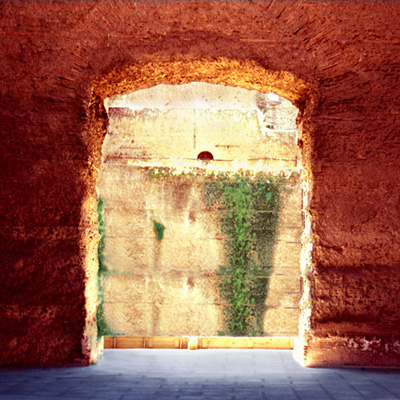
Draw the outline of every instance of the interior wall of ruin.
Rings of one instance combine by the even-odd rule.
[[[279,234],[275,246],[272,275],[269,284],[264,291],[268,293],[264,323],[264,334],[268,336],[297,336],[299,316],[300,284],[300,239],[302,231],[300,171],[301,159],[297,145],[296,108],[283,98],[269,104],[267,95],[238,88],[201,84],[194,84],[176,87],[159,86],[110,100],[108,133],[102,148],[102,162],[98,185],[99,195],[105,202],[106,240],[105,258],[109,272],[104,278],[105,317],[113,331],[132,336],[215,336],[224,331],[223,302],[219,295],[217,273],[220,265],[225,265],[225,237],[221,231],[218,209],[206,205],[204,183],[221,173],[248,173],[285,174],[288,181],[283,192]],[[196,159],[200,151],[210,151],[215,159],[206,164]],[[155,220],[165,226],[163,239],[159,241],[153,225]]]
[[[318,1],[228,2],[127,2],[79,1],[75,2],[5,1],[0,4],[1,43],[0,64],[1,130],[0,215],[1,225],[0,358],[0,364],[88,364],[96,358],[96,243],[98,239],[95,215],[96,183],[100,162],[102,141],[107,129],[107,115],[102,105],[105,98],[162,83],[175,84],[202,81],[275,92],[293,102],[300,109],[299,126],[304,168],[306,234],[303,238],[302,264],[303,288],[298,359],[310,366],[351,365],[400,366],[399,312],[400,266],[399,234],[399,101],[398,94],[400,49],[398,45],[400,6],[397,2]]]

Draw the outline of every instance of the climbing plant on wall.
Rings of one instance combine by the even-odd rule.
[[[234,336],[263,336],[263,321],[266,309],[266,301],[268,290],[269,277],[272,271],[273,248],[277,238],[282,192],[287,181],[283,175],[271,175],[263,173],[237,173],[216,171],[194,168],[181,171],[170,168],[164,167],[149,169],[149,175],[151,179],[160,179],[168,177],[181,180],[199,177],[204,182],[203,186],[207,207],[217,209],[221,230],[225,237],[225,263],[219,269],[217,273],[220,295],[224,302],[224,310],[225,324],[223,334]],[[153,220],[158,239],[162,239],[162,225]]]
[[[265,304],[268,288],[268,282],[272,267],[273,247],[277,238],[281,196],[285,181],[284,176],[273,176],[259,173],[255,176],[220,174],[215,180],[205,182],[204,187],[207,206],[217,205],[222,232],[226,235],[225,252],[225,265],[221,266],[218,272],[220,294],[225,303],[224,309],[225,325],[223,334],[234,336],[261,336],[263,332],[263,317],[266,310]]]
[[[164,232],[165,228],[165,226],[158,222],[154,220],[153,222],[154,226],[154,229],[157,234],[157,240],[160,241],[163,239]]]
[[[99,199],[97,207],[98,221],[98,228],[100,236],[98,247],[98,259],[99,265],[97,277],[98,294],[99,298],[96,313],[96,317],[98,333],[98,338],[104,336],[113,334],[111,329],[105,318],[104,311],[104,298],[103,279],[104,275],[109,271],[105,263],[105,258],[104,254],[105,246],[105,241],[106,237],[105,232],[104,204],[104,200],[100,197]]]

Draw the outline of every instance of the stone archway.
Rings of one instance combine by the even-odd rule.
[[[95,355],[96,257],[95,184],[102,140],[108,122],[101,104],[105,96],[163,82],[174,84],[199,80],[274,91],[291,100],[300,110],[299,127],[305,175],[304,183],[310,190],[305,202],[313,219],[306,215],[306,227],[312,227],[312,236],[305,237],[303,244],[304,292],[310,294],[312,303],[305,304],[301,329],[308,332],[299,358],[312,366],[362,365],[400,366],[399,335],[400,246],[399,191],[398,91],[399,69],[399,6],[397,2],[346,2],[274,1],[270,2],[146,1],[138,3],[123,0],[116,2],[0,2],[3,51],[0,55],[3,105],[0,111],[4,136],[2,151],[1,207],[3,268],[0,273],[3,284],[0,305],[2,350],[0,360],[1,364],[88,364]]]
[[[211,60],[199,60],[192,62],[163,63],[155,64],[151,63],[132,66],[114,71],[95,81],[93,85],[91,101],[88,114],[88,140],[88,145],[92,150],[94,171],[92,177],[97,177],[96,171],[99,166],[101,144],[106,133],[107,119],[103,104],[104,99],[115,94],[122,94],[149,87],[159,84],[178,84],[194,82],[202,82],[234,86],[250,89],[255,89],[266,93],[273,92],[285,97],[299,108],[298,127],[302,126],[302,119],[308,108],[312,107],[311,89],[308,84],[288,73],[268,71],[253,61],[241,61],[225,59]],[[309,325],[310,305],[308,297],[310,282],[305,276],[310,264],[309,258],[310,246],[306,246],[303,252],[303,259],[308,261],[302,264],[301,271],[303,282],[302,286],[307,296],[301,300],[301,315],[299,329],[301,343]],[[96,198],[95,191],[95,180],[92,180],[89,185],[88,200],[91,206],[88,212],[92,212]],[[311,233],[311,223],[304,224],[309,228],[307,233],[303,235],[303,241],[309,241]],[[88,257],[93,260],[93,256],[88,251]],[[309,183],[305,183],[304,188],[308,188]],[[306,172],[305,176],[310,176]]]

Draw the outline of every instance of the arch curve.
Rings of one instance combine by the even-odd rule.
[[[267,70],[254,60],[239,60],[224,58],[217,59],[200,59],[193,61],[156,62],[140,63],[118,68],[94,80],[91,89],[91,96],[87,116],[88,121],[85,141],[88,145],[92,163],[97,169],[100,164],[100,157],[102,141],[107,132],[108,119],[103,103],[106,98],[119,94],[125,94],[162,84],[177,85],[198,82],[237,87],[268,93],[273,92],[289,100],[299,109],[298,124],[300,123],[305,110],[312,108],[314,102],[311,84],[287,71],[277,71]]]

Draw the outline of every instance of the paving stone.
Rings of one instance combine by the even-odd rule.
[[[188,352],[177,350],[107,350],[101,363],[86,368],[32,369],[0,369],[0,400],[158,400],[255,400],[400,400],[400,371],[353,370],[335,369],[307,369],[300,366],[293,360],[291,351],[264,350],[203,350],[195,352]]]

